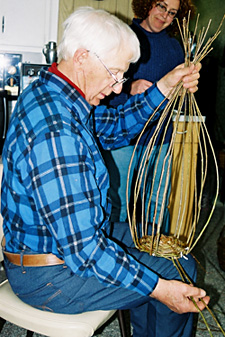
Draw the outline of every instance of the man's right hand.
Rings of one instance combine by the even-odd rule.
[[[157,86],[164,96],[168,98],[175,86],[176,86],[181,80],[184,88],[189,90],[191,93],[195,93],[198,89],[198,80],[200,76],[199,72],[201,68],[201,64],[200,63],[196,65],[190,65],[190,67],[185,67],[184,64],[178,66],[171,71],[162,78],[157,82]]]
[[[157,286],[151,294],[150,297],[154,298],[158,300],[163,303],[173,311],[180,314],[190,312],[197,313],[198,311],[191,299],[191,297],[194,299],[199,309],[202,311],[205,307],[204,303],[199,300],[202,299],[207,305],[209,302],[211,297],[206,296],[206,292],[202,289],[187,284],[180,281],[159,279]]]

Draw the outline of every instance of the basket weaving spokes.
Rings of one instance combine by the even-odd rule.
[[[164,110],[160,112],[162,102],[148,121],[137,141],[132,156],[128,171],[127,194],[127,202],[128,220],[132,237],[137,248],[162,257],[165,245],[166,256],[169,257],[168,244],[165,244],[166,238],[171,246],[171,258],[177,258],[190,252],[198,241],[210,220],[213,213],[218,195],[219,187],[218,169],[214,150],[202,116],[193,93],[183,88],[182,83],[177,83]],[[191,52],[196,35],[199,16],[198,15],[193,35],[189,31],[189,17],[183,21],[183,30],[179,27],[185,51],[185,63],[188,67],[192,63],[197,64],[210,52],[212,43],[219,34],[222,21],[214,36],[210,38],[204,46],[204,42],[211,23],[205,28],[198,34],[197,43],[193,60],[191,60]],[[208,154],[209,148],[212,153],[215,165],[216,179],[217,183],[214,202],[208,219],[197,239],[195,239],[196,227],[200,218],[203,190],[206,179],[208,163]],[[151,123],[159,112],[160,116],[153,134],[150,129],[149,142],[142,148],[142,156],[138,163],[133,185],[133,193],[129,193],[128,188],[132,165],[136,159],[135,153],[140,146],[141,136],[148,130]],[[170,211],[170,232],[165,227],[164,214],[168,207]],[[167,148],[163,145],[173,119],[173,130]],[[179,184],[179,188],[176,194],[177,201],[173,199],[177,180]],[[128,198],[128,195],[132,195],[133,203],[131,212]],[[174,181],[173,188],[171,192],[171,171]],[[177,156],[177,140],[179,136],[179,156]],[[197,164],[200,171],[200,178],[196,176]],[[176,207],[176,216],[173,212]],[[170,200],[168,205],[169,195]]]
[[[147,252],[151,255],[159,256],[172,260],[184,282],[191,282],[179,262],[179,258],[191,252],[200,239],[208,225],[214,211],[219,191],[219,179],[218,168],[215,154],[209,134],[195,98],[193,94],[183,88],[182,83],[179,83],[169,96],[170,98],[164,110],[160,111],[163,102],[157,108],[146,124],[135,145],[128,171],[126,196],[128,220],[131,233],[135,245],[139,250]],[[178,23],[185,52],[185,63],[188,67],[192,63],[197,64],[212,50],[211,45],[220,33],[220,29],[225,16],[223,18],[216,33],[203,45],[212,20],[210,20],[207,28],[199,32],[194,56],[191,61],[191,52],[196,36],[199,15],[197,19],[193,35],[189,32],[189,15],[187,20],[183,20],[183,31]],[[214,201],[209,215],[202,229],[195,239],[195,235],[201,212],[201,206],[203,194],[203,190],[206,180],[208,164],[208,151],[211,151],[215,167],[216,184]],[[156,127],[153,133],[149,135],[149,140],[139,161],[134,186],[132,211],[130,211],[129,198],[129,181],[131,177],[131,168],[134,163],[135,154],[140,144],[140,140],[143,134],[159,112],[160,116]],[[164,229],[164,218],[167,207],[170,211],[170,228]],[[225,332],[208,306],[204,303],[211,316],[224,336]],[[173,126],[169,143],[165,149],[164,143],[172,120]],[[213,335],[203,313],[198,310],[211,337]],[[197,180],[197,166],[201,176]],[[141,211],[138,206],[139,199],[141,199]],[[191,298],[197,309],[198,307],[193,297]],[[179,147],[176,143],[179,138]],[[137,216],[141,213],[141,219]],[[168,196],[170,201],[168,206]],[[170,182],[171,172],[172,177]]]

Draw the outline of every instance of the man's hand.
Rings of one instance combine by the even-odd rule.
[[[187,89],[191,92],[193,93],[197,91],[198,89],[197,84],[198,86],[198,80],[200,76],[199,72],[201,68],[201,64],[195,65],[192,64],[190,67],[184,67],[184,63],[183,65],[179,65],[157,82],[157,85],[159,89],[163,94],[164,96],[168,97],[171,92],[171,91],[178,83],[178,82],[182,81],[183,85],[183,87]]]
[[[206,292],[202,289],[184,283],[179,281],[173,280],[166,280],[160,279],[155,289],[151,294],[150,297],[154,298],[158,300],[163,303],[173,311],[180,314],[190,312],[198,313],[198,310],[190,298],[193,297],[193,298],[197,304],[198,308],[202,311],[206,306],[200,301],[201,297],[207,305],[209,303],[210,297],[206,296]]]

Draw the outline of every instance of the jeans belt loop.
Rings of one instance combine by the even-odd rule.
[[[23,262],[24,250],[22,250],[20,254],[20,258],[21,270],[24,275],[26,272],[24,265],[23,267]]]

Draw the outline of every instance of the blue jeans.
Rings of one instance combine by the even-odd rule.
[[[161,231],[165,234],[169,233],[170,227],[170,217],[168,208],[171,184],[171,170],[169,166],[169,160],[170,156],[166,157],[169,151],[170,141],[173,129],[172,122],[169,126],[164,137],[164,128],[169,120],[166,119],[162,125],[154,144],[153,150],[149,158],[147,174],[147,184],[145,187],[145,215],[152,189],[152,195],[149,215],[147,221],[152,224],[154,216],[157,225],[161,210],[163,214],[163,219],[161,225]],[[112,201],[111,221],[118,221],[123,222],[128,220],[127,214],[126,191],[128,170],[135,145],[130,145],[110,151],[102,151],[103,156],[110,176],[110,184],[109,195]],[[139,170],[145,150],[153,135],[158,122],[157,121],[149,125],[142,136],[136,149],[130,171],[128,194],[129,205],[132,213],[133,205],[133,195],[129,192],[134,190],[135,183],[137,176],[137,171]],[[136,206],[136,217],[137,221],[141,221],[143,182],[142,180],[140,194]],[[164,205],[163,207],[163,201],[165,190],[167,190]],[[156,171],[156,175],[154,185],[153,184],[154,170]],[[167,172],[169,175],[168,182],[166,182],[167,178]],[[156,213],[155,217],[155,208],[157,202]],[[160,176],[164,167],[164,173]],[[133,143],[134,144],[137,142],[137,138]],[[157,198],[158,190],[159,188],[159,195]],[[164,189],[166,185],[168,189]]]
[[[41,267],[30,267],[16,266],[12,264],[5,257],[5,263],[6,273],[13,290],[23,301],[39,309],[58,313],[73,314],[89,311],[98,310],[123,309],[130,309],[134,337],[191,337],[192,331],[192,314],[184,314],[180,315],[173,312],[163,304],[147,296],[142,296],[136,292],[118,287],[108,287],[97,280],[94,276],[90,278],[86,279],[72,273],[70,269],[64,265]],[[158,258],[137,250],[134,246],[127,223],[115,223],[112,229],[112,238],[121,243],[125,250],[135,258],[152,270],[165,279],[180,279],[179,274],[171,261],[163,258]],[[196,278],[196,271],[194,259],[190,255],[187,260],[181,258],[180,261],[187,273],[194,282]]]
[[[109,193],[112,203],[111,221],[119,221],[123,222],[127,221],[127,213],[126,194],[128,170],[131,158],[134,148],[133,144],[129,146],[111,151],[104,151],[103,155],[110,177],[110,186]],[[154,171],[158,158],[159,150],[159,146],[155,146],[149,161],[150,163],[148,173],[148,182],[145,188],[145,211],[147,207],[151,192],[151,188],[153,188],[153,192],[151,202],[148,222],[152,223],[154,215],[157,198],[157,193],[161,177],[161,171],[164,164],[164,159],[168,150],[169,142],[162,145],[161,153],[159,157],[157,174],[156,174],[154,186],[152,186],[153,182]],[[139,168],[142,157],[146,147],[137,146],[130,172],[128,193],[128,198],[130,207],[133,207],[133,197],[129,192],[135,189],[130,187],[134,186],[138,168]],[[169,232],[170,222],[168,207],[171,181],[169,177],[168,190],[165,202],[165,206],[163,210],[163,214],[162,229],[165,234]],[[163,198],[166,182],[166,175],[168,168],[168,158],[165,164],[165,171],[162,179],[157,206],[156,223],[157,225],[160,212],[161,212]],[[141,221],[141,206],[142,200],[141,196],[143,191],[143,183],[142,183],[136,214],[137,221]]]
[[[118,221],[124,222],[127,221],[127,215],[126,194],[127,180],[128,170],[131,158],[135,146],[130,145],[128,146],[111,151],[103,151],[103,156],[109,173],[110,179],[110,186],[109,193],[112,203],[111,221],[115,222]],[[132,180],[134,169],[134,164],[131,170],[131,175],[129,181],[129,195],[131,188]],[[129,199],[130,201],[130,194]]]

